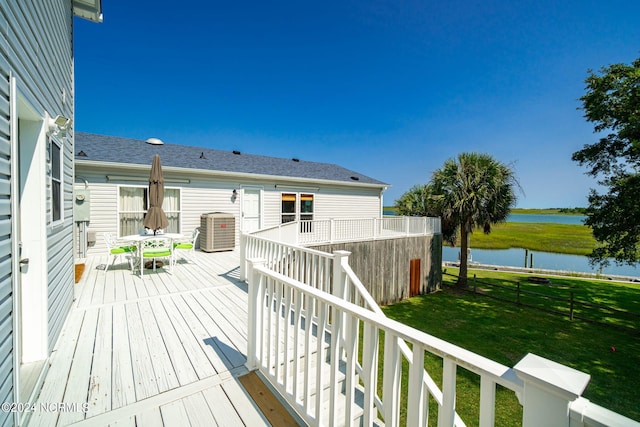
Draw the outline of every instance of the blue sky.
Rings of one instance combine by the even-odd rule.
[[[640,3],[636,0],[593,0],[403,1],[199,1],[191,2],[103,0],[104,22],[96,25],[76,18],[74,40],[76,79],[75,130],[142,139],[157,137],[165,142],[338,164],[391,184],[384,197],[388,205],[415,184],[428,182],[433,171],[460,152],[481,151],[513,166],[524,193],[519,195],[518,207],[563,207],[586,206],[588,189],[597,185],[571,158],[571,153],[596,140],[592,125],[583,120],[579,99],[584,93],[587,70],[618,62],[629,63],[640,55]]]

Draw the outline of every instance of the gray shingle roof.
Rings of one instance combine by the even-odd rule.
[[[388,184],[334,164],[270,157],[243,153],[235,154],[230,151],[174,144],[152,145],[143,140],[75,132],[75,156],[76,160],[108,162],[127,164],[150,165],[154,154],[160,154],[163,167],[172,167],[251,174],[271,175],[286,177],[337,181],[342,181],[357,185],[358,183],[384,186]],[[87,156],[78,156],[81,151]]]

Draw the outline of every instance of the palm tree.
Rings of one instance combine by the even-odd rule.
[[[431,189],[429,185],[421,185],[419,184],[414,186],[406,192],[398,199],[395,201],[395,205],[397,215],[410,216],[433,216],[429,206],[430,203]]]
[[[492,225],[506,220],[511,208],[516,202],[515,187],[519,185],[512,169],[487,155],[472,152],[459,154],[457,159],[448,159],[441,169],[434,171],[430,184],[433,202],[443,221],[443,229],[460,230],[460,271],[457,286],[467,287],[468,239],[475,228],[482,228],[485,233],[490,233]],[[449,240],[454,244],[455,232]]]

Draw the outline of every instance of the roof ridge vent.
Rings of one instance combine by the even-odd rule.
[[[155,138],[151,137],[153,138],[148,138],[146,141],[146,143],[153,145],[163,145],[164,143],[161,139]]]

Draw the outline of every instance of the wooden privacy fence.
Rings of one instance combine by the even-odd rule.
[[[514,281],[512,286],[478,280],[474,273],[472,284],[464,291],[498,300],[543,311],[550,313],[567,317],[571,320],[579,320],[640,334],[640,314],[600,304],[584,301],[576,298],[576,292],[572,290],[566,290],[566,294],[561,296],[548,294],[524,289],[520,281]],[[449,273],[444,270],[443,275],[457,277],[459,276]]]

